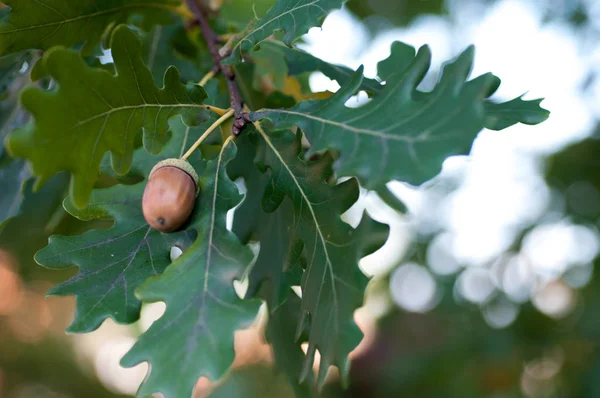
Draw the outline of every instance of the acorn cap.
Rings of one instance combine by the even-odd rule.
[[[155,171],[163,167],[167,167],[168,166],[172,167],[176,167],[182,170],[187,173],[191,177],[195,184],[196,188],[198,188],[198,183],[199,179],[198,175],[194,169],[192,165],[190,165],[188,161],[183,159],[175,158],[171,158],[160,161],[156,164],[152,169],[149,174],[149,179]]]

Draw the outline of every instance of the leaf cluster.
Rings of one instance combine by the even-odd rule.
[[[267,306],[266,339],[298,396],[313,396],[324,384],[329,366],[337,366],[347,385],[350,365],[348,356],[363,338],[353,316],[362,303],[368,280],[358,266],[360,259],[381,247],[388,237],[388,227],[364,215],[355,228],[343,221],[341,216],[358,201],[361,186],[393,201],[384,185],[392,179],[418,185],[434,177],[447,157],[468,152],[476,134],[484,128],[502,129],[517,123],[537,124],[549,116],[538,101],[515,100],[499,103],[490,98],[501,81],[491,73],[469,80],[475,50],[469,48],[444,66],[436,86],[429,92],[418,89],[430,67],[431,50],[394,42],[390,57],[379,64],[377,79],[364,78],[362,67],[355,71],[317,59],[293,45],[309,28],[320,25],[328,12],[342,7],[343,0],[278,0],[258,7],[260,15],[241,15],[249,5],[243,0],[210,3],[217,10],[203,15],[222,37],[223,70],[230,67],[252,123],[235,139],[231,134],[231,123],[225,123],[189,160],[200,176],[200,192],[192,216],[179,232],[164,234],[150,228],[142,215],[141,200],[148,172],[160,160],[181,156],[230,104],[231,76],[217,76],[202,87],[196,82],[215,67],[205,39],[190,8],[178,0],[115,0],[105,1],[9,0],[0,25],[0,81],[4,99],[0,103],[0,134],[6,137],[0,165],[0,183],[10,191],[0,202],[0,215],[9,227],[19,221],[15,214],[29,211],[21,198],[33,188],[45,190],[61,175],[55,207],[62,198],[64,211],[92,227],[80,235],[54,235],[34,259],[51,270],[78,266],[77,274],[51,289],[50,294],[76,296],[76,312],[68,331],[81,333],[95,330],[107,317],[125,325],[138,321],[143,303],[166,302],[166,312],[140,338],[121,363],[126,367],[149,361],[150,370],[138,393],[144,396],[159,392],[168,398],[191,396],[196,381],[203,375],[215,381],[224,375],[234,359],[234,332],[254,322],[261,302]],[[337,93],[312,93],[306,76],[317,70],[338,81],[342,87]],[[371,101],[357,109],[344,104],[360,90],[368,92]],[[101,63],[95,56],[110,49],[113,62]],[[316,384],[312,369],[317,351],[320,355]],[[235,291],[235,280],[247,284],[246,292]],[[184,252],[175,260],[169,256],[173,246]],[[244,181],[245,195],[241,195],[234,181]],[[94,228],[97,221],[109,221],[109,228]],[[69,195],[65,195],[67,173],[71,178]]]

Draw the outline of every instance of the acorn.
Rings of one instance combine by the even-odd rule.
[[[164,160],[156,164],[151,171],[144,192],[142,200],[142,208],[145,219],[152,228],[162,232],[171,232],[182,226],[189,219],[195,204],[195,199],[199,191],[198,184],[198,176],[194,169],[187,161],[182,159],[173,158]]]

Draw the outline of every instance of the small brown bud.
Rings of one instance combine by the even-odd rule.
[[[170,232],[179,228],[187,221],[193,210],[198,189],[198,176],[191,166],[187,161],[179,159],[168,159],[158,163],[151,171],[144,192],[142,202],[142,208],[145,219],[151,227],[162,232]]]

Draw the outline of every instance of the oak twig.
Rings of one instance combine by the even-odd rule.
[[[235,136],[239,135],[248,123],[247,117],[243,113],[243,101],[237,86],[235,73],[230,66],[222,64],[222,58],[219,52],[218,44],[221,39],[212,29],[208,22],[206,13],[197,2],[197,0],[186,0],[189,7],[193,13],[195,19],[200,27],[212,57],[214,65],[215,72],[221,72],[226,79],[229,93],[231,107],[234,111],[234,121],[231,133]]]
[[[222,124],[234,114],[234,110],[230,109],[209,127],[188,150],[181,158],[182,159],[186,160],[199,146],[206,138]]]

